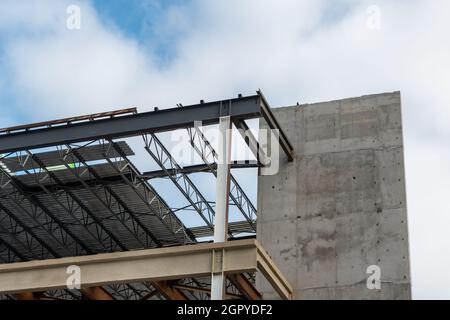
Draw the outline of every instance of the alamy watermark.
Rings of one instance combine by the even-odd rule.
[[[80,6],[72,4],[66,8],[66,12],[68,16],[66,20],[66,26],[68,30],[80,30],[81,28],[81,10]]]
[[[371,265],[367,267],[366,272],[366,273],[370,275],[367,279],[366,285],[369,290],[380,290],[381,288],[381,268],[377,265]]]
[[[376,5],[372,5],[368,7],[367,6],[366,13],[367,17],[366,22],[366,27],[371,30],[380,30],[382,21],[381,22],[382,16],[382,15],[380,7]]]
[[[66,272],[69,275],[66,280],[66,284],[67,288],[72,290],[77,289],[81,289],[81,269],[79,266],[75,265],[71,265],[67,267]]]

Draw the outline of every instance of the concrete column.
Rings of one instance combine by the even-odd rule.
[[[219,127],[218,158],[216,188],[216,206],[215,215],[214,238],[214,242],[225,242],[227,239],[229,201],[230,181],[231,140],[231,120],[229,116],[220,118]],[[222,270],[220,273],[212,273],[211,290],[211,300],[223,300],[225,291],[225,277]]]

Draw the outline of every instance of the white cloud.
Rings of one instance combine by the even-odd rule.
[[[173,106],[176,102],[191,103],[203,98],[207,100],[241,93],[248,94],[261,87],[274,105],[288,105],[297,102],[313,102],[379,92],[401,90],[404,117],[413,285],[415,298],[450,297],[450,277],[444,273],[450,265],[447,255],[450,236],[444,227],[449,225],[450,207],[445,201],[450,192],[449,171],[450,156],[448,138],[450,134],[450,59],[450,42],[446,41],[450,27],[448,16],[450,5],[449,1],[374,1],[381,11],[381,30],[367,29],[367,8],[373,2],[331,1],[279,1],[277,7],[270,1],[199,1],[172,7],[158,22],[158,36],[176,39],[174,60],[161,69],[150,52],[109,25],[102,24],[88,2],[82,2],[82,27],[80,31],[70,31],[65,28],[65,7],[69,2],[47,1],[40,5],[25,5],[16,1],[2,1],[0,8],[0,35],[7,35],[18,28],[23,31],[5,39],[3,46],[5,53],[0,61],[0,70],[4,69],[18,99],[30,115],[39,120],[66,115],[108,110],[136,104],[145,108],[153,106]],[[350,9],[346,12],[338,11],[338,3]]]

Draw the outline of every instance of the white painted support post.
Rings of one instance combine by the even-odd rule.
[[[219,128],[218,153],[217,175],[216,184],[216,207],[215,214],[214,237],[214,242],[224,242],[227,240],[228,226],[229,197],[230,185],[230,173],[231,151],[231,142],[232,138],[231,133],[232,129],[230,116],[220,117]],[[225,293],[225,277],[222,270],[222,264],[219,268],[220,272],[214,273],[212,275],[211,286],[211,300],[223,300]],[[224,261],[216,261],[216,263],[221,263]],[[222,254],[222,260],[224,257]]]

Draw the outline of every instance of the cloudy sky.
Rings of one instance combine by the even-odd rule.
[[[144,111],[153,106],[171,107],[180,102],[186,105],[202,99],[208,100],[225,98],[239,94],[253,94],[256,89],[262,88],[272,105],[279,106],[328,100],[381,92],[402,90],[413,292],[415,298],[450,298],[450,203],[450,98],[450,1],[400,0],[394,1],[310,0],[276,1],[251,0],[201,1],[116,0],[112,1],[64,1],[0,0],[0,127],[65,116],[109,110],[133,105]],[[80,30],[67,28],[68,8],[73,3],[81,8]]]

